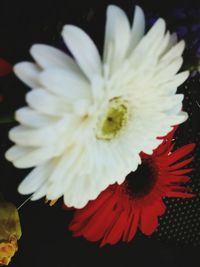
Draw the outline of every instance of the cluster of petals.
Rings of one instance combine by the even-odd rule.
[[[172,130],[172,126],[182,123],[187,119],[187,114],[182,109],[183,94],[176,94],[177,89],[188,77],[187,71],[177,74],[183,63],[182,55],[184,48],[184,41],[178,42],[176,35],[166,31],[166,24],[162,18],[158,19],[151,29],[145,35],[145,19],[143,11],[139,6],[135,8],[133,21],[131,25],[124,11],[115,6],[108,6],[107,13],[104,48],[102,60],[93,41],[84,31],[74,25],[67,25],[63,27],[62,36],[73,58],[55,48],[46,45],[36,44],[31,47],[30,52],[36,63],[26,62],[17,63],[14,68],[15,74],[32,89],[26,95],[27,106],[23,107],[16,111],[16,120],[21,124],[9,131],[9,137],[16,144],[6,152],[6,158],[19,168],[35,167],[19,186],[19,192],[23,194],[32,194],[32,200],[36,200],[45,196],[49,200],[53,200],[63,196],[65,204],[70,207],[82,208],[91,200],[95,199],[98,195],[110,185],[116,183],[121,184],[128,173],[136,170],[141,161],[140,153],[152,154],[153,150],[162,142],[157,137],[164,136]],[[122,126],[117,134],[108,140],[104,136],[101,120],[105,118],[110,106],[117,98],[121,101],[127,112],[126,124]]]
[[[189,144],[175,150],[173,149],[174,143],[172,142],[174,130],[163,140],[163,143],[154,151],[153,155],[142,154],[143,164],[148,160],[152,171],[153,169],[155,183],[146,194],[141,191],[140,194],[133,194],[128,188],[128,181],[126,180],[121,185],[115,184],[110,186],[98,196],[96,200],[89,202],[87,206],[82,209],[76,210],[69,228],[75,236],[82,236],[90,241],[101,241],[101,246],[108,244],[112,245],[120,241],[128,242],[132,240],[139,228],[144,235],[151,235],[158,228],[158,217],[163,215],[166,210],[166,206],[162,198],[190,198],[194,196],[191,192],[191,188],[183,184],[191,179],[186,175],[193,170],[187,166],[194,158],[189,154],[194,150],[195,144]],[[131,178],[134,179],[134,172]]]

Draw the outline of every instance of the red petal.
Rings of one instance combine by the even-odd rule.
[[[169,155],[168,160],[168,164],[170,165],[176,162],[180,159],[187,155],[193,151],[195,147],[195,144],[190,144],[186,145],[180,148],[173,152],[171,153],[173,154]]]
[[[125,226],[128,218],[128,214],[127,210],[122,211],[119,216],[115,221],[112,227],[108,232],[105,237],[101,245],[102,246],[106,244],[107,243],[112,245],[118,242],[121,238],[124,231]]]
[[[168,142],[169,140],[170,144],[176,131],[178,127],[178,124],[177,126],[173,126],[172,130],[165,136],[164,137],[160,137],[157,139],[163,139],[163,140]]]
[[[164,214],[166,210],[166,207],[162,200],[161,198],[161,200],[155,203],[154,206],[155,210],[157,215],[160,216]]]
[[[169,152],[173,150],[174,146],[174,144],[171,144],[171,140],[170,142],[163,142],[160,146],[160,147],[156,149],[154,153],[159,157],[159,160],[162,156],[166,156]]]
[[[128,237],[128,234],[131,226],[132,220],[133,215],[134,217],[135,212],[134,207],[133,209],[133,205],[130,204],[129,210],[127,210],[128,216],[126,224],[124,228],[123,241],[127,241]]]
[[[179,185],[181,186],[177,185],[172,185],[171,187],[170,185],[170,190],[173,191],[180,191],[181,192],[192,191],[192,188],[183,186]]]
[[[138,211],[140,210],[136,210],[135,213],[134,212],[130,218],[132,220],[129,222],[130,226],[127,232],[124,236],[124,241],[127,241],[128,242],[132,240],[136,233],[138,225],[140,212]]]
[[[105,232],[115,218],[116,214],[118,214],[118,212],[113,210],[118,200],[114,195],[108,202],[104,202],[100,209],[97,210],[93,215],[89,217],[85,217],[85,219],[83,220],[77,220],[76,215],[76,213],[74,217],[74,223],[71,224],[69,228],[70,230],[74,231],[76,236],[82,235],[87,239],[91,241],[96,241],[102,238],[103,238]]]
[[[194,160],[194,157],[191,157],[191,158],[184,160],[183,161],[170,166],[167,168],[171,171],[172,170],[176,170],[181,168],[187,165]]]
[[[163,143],[161,143],[161,144],[158,148],[157,147],[155,151],[156,155],[161,155],[168,152],[172,150],[174,146],[175,145],[170,143],[172,143],[172,140],[176,130],[177,130],[178,126],[175,126],[172,130],[172,131],[167,134],[167,136],[159,138],[157,139],[163,139]]]
[[[12,65],[6,61],[4,59],[0,58],[0,77],[8,75],[12,70]]]
[[[105,204],[105,202],[110,201],[110,200],[113,196],[114,195],[114,191],[109,190],[109,188],[108,188],[99,195],[96,200],[90,201],[83,209],[77,210],[75,214],[75,218],[77,221],[81,221],[86,219],[87,218],[88,218],[96,212],[101,206]]]
[[[141,214],[140,227],[141,230],[143,234],[147,235],[151,235],[156,229],[158,225],[158,216],[155,211],[154,208],[153,204],[152,207],[143,207]]]
[[[174,175],[182,175],[193,171],[193,169],[192,168],[188,169],[176,170],[171,172],[173,176]]]
[[[185,183],[189,181],[190,179],[190,177],[186,176],[181,176],[171,175],[170,173],[170,175],[167,179],[170,185],[173,183]]]
[[[172,198],[170,197],[175,198],[191,198],[195,196],[195,194],[187,193],[173,191],[169,191],[166,193],[166,197],[168,197]]]

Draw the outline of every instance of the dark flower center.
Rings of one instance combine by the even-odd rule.
[[[131,197],[137,198],[141,198],[149,194],[152,190],[157,180],[157,169],[155,164],[153,160],[149,159],[145,159],[135,172],[132,172],[126,176],[126,191],[130,196]]]

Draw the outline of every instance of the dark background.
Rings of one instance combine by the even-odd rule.
[[[133,241],[128,244],[121,243],[117,245],[100,248],[97,243],[91,243],[81,238],[73,238],[67,227],[73,212],[66,212],[61,209],[61,201],[53,207],[46,206],[43,200],[35,202],[29,202],[20,209],[20,214],[23,234],[19,244],[19,250],[9,266],[18,267],[53,267],[105,266],[142,267],[146,266],[173,267],[182,267],[187,266],[200,267],[200,162],[200,149],[198,145],[195,151],[195,162],[190,165],[195,169],[191,175],[192,180],[190,184],[197,196],[194,200],[164,200],[168,207],[167,213],[160,220],[158,231],[151,237],[146,237],[138,233]],[[107,1],[100,0],[92,1],[70,0],[58,1],[0,1],[0,55],[12,64],[25,60],[31,60],[28,50],[33,43],[43,43],[55,46],[66,51],[60,35],[63,24],[74,24],[86,30],[93,39],[102,53],[106,6],[111,3],[121,6],[132,19],[134,4],[139,4],[144,10],[148,18],[155,16],[162,16],[167,20],[170,29],[174,30],[175,26],[173,18],[170,14],[175,7],[182,7],[188,10],[200,8],[200,3],[196,4],[191,1],[133,1],[129,0]],[[186,82],[178,91],[185,93],[184,109],[190,114],[189,120],[180,127],[176,135],[176,147],[192,142],[200,143],[200,108],[196,102],[200,103],[200,82],[198,74]],[[8,130],[16,123],[2,123],[0,127],[0,190],[8,200],[19,206],[26,198],[17,193],[17,186],[22,179],[30,170],[17,170],[4,159],[4,152],[12,145],[7,136]],[[11,116],[16,109],[24,105],[24,96],[28,88],[11,74],[0,79],[0,94],[4,96],[4,101],[0,105],[0,116]]]

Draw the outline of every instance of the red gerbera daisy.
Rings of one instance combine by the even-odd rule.
[[[94,241],[101,240],[101,246],[108,244],[114,244],[120,240],[128,242],[133,238],[138,227],[144,235],[150,235],[155,231],[158,225],[158,217],[164,214],[166,207],[163,201],[163,197],[191,198],[194,195],[188,192],[192,189],[180,184],[187,182],[190,178],[186,175],[193,169],[183,168],[194,159],[191,157],[180,161],[193,150],[195,145],[191,144],[186,145],[174,151],[172,141],[175,130],[166,137],[161,145],[154,151],[153,155],[142,154],[142,163],[136,172],[129,174],[126,178],[125,182],[120,185],[116,184],[110,186],[98,196],[97,200],[90,201],[86,207],[75,212],[74,217],[69,227],[75,236],[84,236],[87,240]]]

